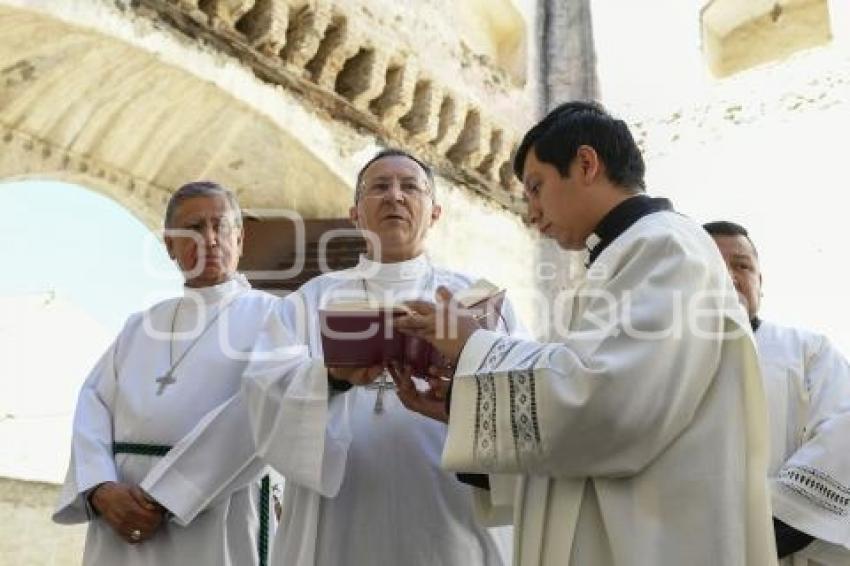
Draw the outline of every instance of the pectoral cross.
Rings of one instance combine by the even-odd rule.
[[[162,394],[167,386],[176,383],[176,379],[172,375],[170,371],[164,375],[154,380],[160,385],[156,393],[158,396]]]
[[[374,414],[381,414],[384,410],[384,406],[383,397],[386,390],[391,389],[391,385],[387,379],[387,374],[385,370],[378,378],[376,387],[377,393],[374,409]]]

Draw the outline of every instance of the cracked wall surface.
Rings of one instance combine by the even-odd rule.
[[[81,561],[85,531],[85,527],[81,525],[71,527],[54,524],[50,520],[50,510],[59,495],[59,486],[38,482],[29,482],[4,478],[0,478],[0,512],[5,518],[0,524],[0,565],[7,566],[40,565],[61,566],[79,565]]]

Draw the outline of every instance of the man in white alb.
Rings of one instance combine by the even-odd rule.
[[[747,310],[755,335],[768,403],[771,450],[768,469],[772,499],[776,542],[781,564],[791,566],[850,566],[850,363],[825,337],[800,329],[781,326],[760,319],[762,277],[758,253],[745,228],[729,221],[716,221],[703,226],[714,239],[725,261],[742,304]]]
[[[89,522],[83,564],[94,565],[152,566],[198,564],[206,566],[265,565],[271,526],[267,479],[261,480],[261,467],[240,474],[241,465],[230,460],[229,445],[252,441],[249,426],[233,427],[210,442],[207,422],[240,401],[240,380],[254,341],[276,299],[272,295],[252,290],[236,268],[242,249],[243,232],[240,208],[233,194],[216,183],[196,182],[182,186],[172,196],[165,215],[165,242],[169,253],[185,276],[184,296],[167,300],[129,318],[118,337],[97,364],[82,387],[75,414],[70,465],[54,519],[63,524]],[[221,490],[221,474],[228,474],[228,490]]]
[[[449,412],[413,387],[405,372],[396,372],[399,398],[410,408],[449,422],[442,464],[452,471],[524,473],[515,507],[514,562],[519,565],[668,566],[759,566],[776,564],[766,483],[766,409],[752,334],[716,247],[700,226],[671,210],[670,202],[644,195],[644,160],[626,124],[595,103],[569,102],[556,108],[524,136],[513,165],[526,189],[532,223],[566,250],[589,249],[587,276],[571,296],[571,312],[553,312],[563,318],[560,342],[540,343],[501,336],[479,328],[474,318],[456,311],[458,332],[448,334],[436,327],[453,305],[450,291],[441,291],[438,304],[414,304],[417,313],[397,322],[411,333],[430,339],[455,366]]]
[[[294,369],[282,370],[275,362],[253,362],[246,372],[245,385],[260,454],[286,478],[283,512],[272,559],[277,566],[397,566],[495,566],[503,563],[488,529],[476,522],[473,506],[473,488],[440,467],[440,450],[445,439],[445,426],[407,411],[400,404],[382,366],[354,369],[326,368],[323,360],[318,309],[337,300],[365,300],[391,302],[432,297],[438,285],[458,290],[475,283],[471,277],[433,265],[425,251],[425,239],[430,227],[440,216],[431,169],[411,155],[397,150],[385,150],[368,162],[358,176],[351,218],[359,230],[370,233],[368,251],[354,268],[318,276],[283,301],[278,316],[271,317],[256,350],[265,353],[294,342],[306,345],[310,357]],[[517,332],[520,327],[509,302],[504,302],[502,331]]]

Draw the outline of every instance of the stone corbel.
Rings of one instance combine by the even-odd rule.
[[[468,106],[465,100],[453,94],[450,93],[445,95],[440,108],[438,133],[436,138],[431,141],[436,151],[441,154],[446,154],[450,148],[456,144],[461,133],[465,126],[465,117],[467,112]]]
[[[444,90],[433,79],[426,76],[421,78],[417,81],[414,91],[413,100],[410,110],[401,118],[399,123],[408,133],[411,140],[416,143],[426,143],[438,137],[440,122],[440,113],[444,95]]]
[[[335,91],[336,79],[346,62],[357,54],[363,42],[358,34],[354,32],[351,20],[343,16],[334,16],[313,60],[309,62],[307,67],[312,73],[312,79],[317,85],[330,91]]]
[[[316,55],[322,40],[331,21],[332,15],[331,4],[327,1],[323,0],[304,7],[295,14],[290,14],[292,25],[289,36],[281,53],[284,64],[289,70],[301,76],[306,73],[305,68],[308,62],[312,60]]]
[[[220,31],[231,32],[235,30],[237,22],[251,10],[255,4],[255,0],[212,0],[206,9],[206,12],[210,19],[210,24],[213,29]]]
[[[360,49],[355,57],[346,62],[335,83],[336,91],[349,100],[354,106],[360,110],[369,112],[369,104],[385,90],[387,68],[389,57],[387,53],[372,46],[365,46]]]
[[[271,57],[277,57],[285,45],[289,14],[289,6],[285,0],[257,0],[254,8],[239,22],[238,27],[244,33],[253,47],[265,55]]]
[[[371,112],[376,115],[384,126],[391,129],[398,127],[400,119],[411,110],[414,104],[419,66],[414,58],[408,57],[398,57],[388,63],[385,82],[385,88],[383,94],[371,102],[370,107]]]
[[[457,165],[464,168],[477,169],[490,151],[492,127],[482,118],[480,110],[474,106],[468,111],[464,120],[463,128],[456,142],[446,153],[450,160]]]

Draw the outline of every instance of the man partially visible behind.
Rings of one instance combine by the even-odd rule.
[[[768,471],[771,484],[775,531],[779,558],[788,558],[784,565],[850,565],[850,419],[850,364],[825,337],[799,329],[781,326],[759,319],[762,279],[758,253],[745,228],[732,222],[716,221],[703,226],[714,239],[724,258],[742,304],[746,309],[754,329],[769,408],[771,452]]]

